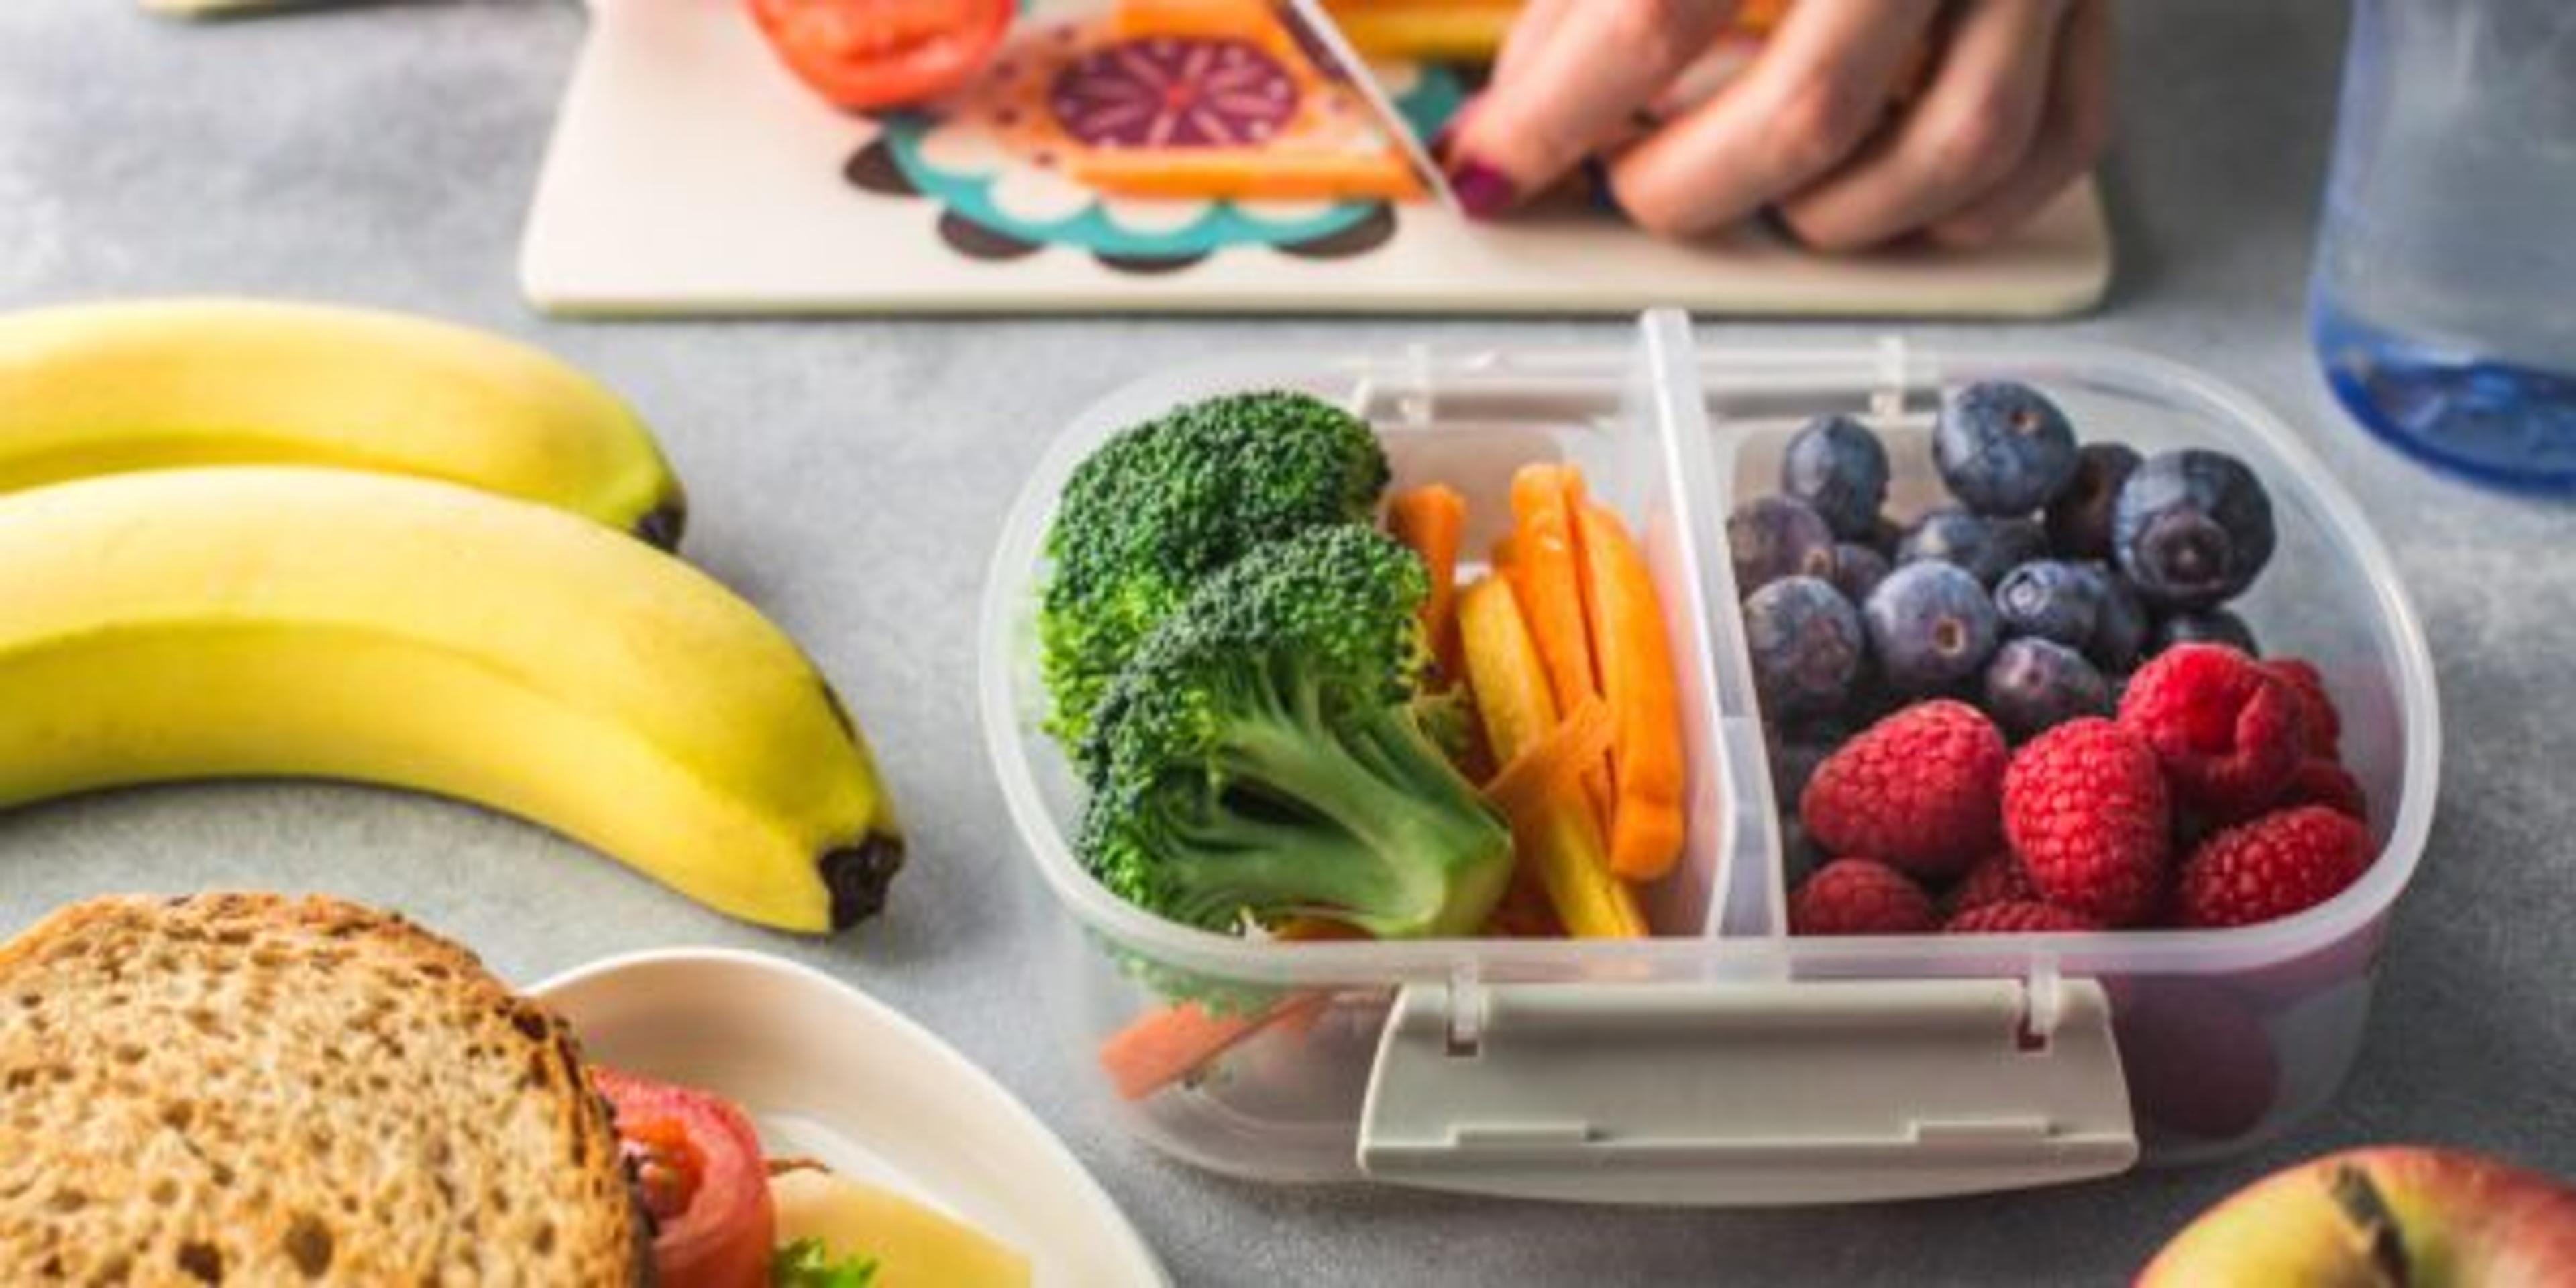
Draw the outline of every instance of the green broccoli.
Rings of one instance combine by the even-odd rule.
[[[1480,926],[1506,884],[1512,863],[1509,830],[1424,731],[1414,698],[1428,658],[1416,611],[1428,592],[1426,571],[1412,551],[1363,525],[1331,525],[1263,546],[1218,573],[1150,632],[1101,700],[1081,754],[1093,788],[1078,847],[1088,868],[1111,889],[1141,907],[1186,924],[1223,931],[1300,914],[1336,919],[1386,938],[1466,935]]]
[[[1305,394],[1270,391],[1222,397],[1188,405],[1117,433],[1077,467],[1064,488],[1045,549],[1050,565],[1039,619],[1044,680],[1054,702],[1049,727],[1068,748],[1078,745],[1103,692],[1143,636],[1206,578],[1255,547],[1317,525],[1367,521],[1389,477],[1386,458],[1367,422]]]

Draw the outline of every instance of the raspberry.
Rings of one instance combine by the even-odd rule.
[[[2360,823],[2328,807],[2311,805],[2277,812],[2222,832],[2203,842],[2182,867],[2176,908],[2180,925],[2202,927],[2245,925],[2283,917],[2319,904],[2353,884],[2373,858],[2370,838]]]
[[[1930,899],[1907,875],[1876,861],[1849,858],[1835,860],[1818,869],[1797,891],[1791,903],[1791,931],[1799,935],[1856,935],[1930,933],[1938,924]]]
[[[2339,760],[2339,716],[2317,667],[2301,658],[2281,658],[2260,663],[2263,669],[2289,686],[2298,703],[2309,756],[2331,760]]]
[[[1942,929],[1947,934],[2019,933],[2100,930],[2100,924],[2078,913],[2038,900],[2009,900],[1976,907],[1955,915]]]
[[[1819,765],[1801,797],[1801,816],[1810,834],[1829,853],[1870,857],[1924,878],[1951,876],[1997,846],[2000,790],[2008,754],[2002,735],[1983,714],[1958,701],[1938,700],[1907,707],[1855,736]]]
[[[2154,911],[2169,858],[2171,824],[2165,784],[2154,752],[2135,733],[2109,720],[2090,718],[2065,723],[2027,744],[2012,761],[2004,786],[2004,828],[2031,882],[2047,901],[2111,926],[2136,924]]]
[[[2224,818],[2239,818],[2260,811],[2272,801],[2307,756],[2307,736],[2301,724],[2301,700],[2292,687],[2235,650],[2222,645],[2181,644],[2154,658],[2135,673],[2120,704],[2118,721],[2146,740],[2160,759],[2178,802]]]
[[[1948,908],[1953,917],[1987,905],[2016,901],[2036,901],[2042,897],[2009,849],[1992,853],[1972,867],[1950,892]]]
[[[2302,763],[2274,803],[2275,811],[2306,805],[2326,806],[2359,821],[2368,821],[2366,796],[2355,778],[2339,764],[2330,759],[2312,757]]]

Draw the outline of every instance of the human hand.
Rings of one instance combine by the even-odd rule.
[[[1941,244],[1978,245],[2007,233],[2093,165],[2110,133],[2110,0],[1795,0],[1747,68],[1698,104],[1674,104],[1675,81],[1718,40],[1739,0],[1530,0],[1508,39],[1488,90],[1470,105],[1444,150],[1449,177],[1471,216],[1494,217],[1596,155],[1605,160],[1611,197],[1636,223],[1658,234],[1681,237],[1725,226],[1769,206],[1803,243],[1831,251],[1863,248],[1918,232]]]

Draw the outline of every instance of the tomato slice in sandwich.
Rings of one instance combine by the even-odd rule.
[[[751,14],[779,57],[809,87],[834,104],[855,110],[922,103],[962,84],[979,71],[1004,36],[1016,0],[748,0]]]
[[[775,1221],[763,1154],[755,1131],[737,1106],[710,1094],[597,1067],[591,1069],[592,1083],[612,1104],[622,1148],[635,1172],[640,1194],[656,1225],[653,1249],[659,1283],[666,1288],[750,1288],[765,1284],[774,1241]]]

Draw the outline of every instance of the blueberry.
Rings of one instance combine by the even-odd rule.
[[[2120,488],[2114,509],[2113,548],[2120,567],[2148,604],[2168,611],[2208,609],[2244,591],[2275,551],[2276,537],[2270,501],[2260,481],[2243,462],[2219,452],[2192,449],[2155,455],[2143,461]]]
[[[1865,540],[1873,532],[1887,489],[1890,468],[1884,447],[1872,431],[1846,415],[1825,415],[1810,420],[1789,442],[1781,464],[1781,492],[1814,508],[1840,538],[1851,541]]]
[[[1891,569],[1888,558],[1871,546],[1846,542],[1834,546],[1831,582],[1847,599],[1856,604],[1865,602],[1869,594]]]
[[[2001,516],[2026,515],[2049,503],[2064,490],[2075,474],[2078,456],[2074,430],[2057,406],[2035,390],[2014,381],[1991,381],[1971,384],[1944,397],[1931,438],[1935,465],[1952,494],[1977,513]]]
[[[2000,627],[1991,600],[1978,580],[1956,565],[1938,561],[1922,561],[1898,567],[1870,596],[1863,615],[1881,675],[1899,692],[1918,695],[1944,691],[1976,676],[1996,647]]]
[[[2223,609],[2215,609],[2204,612],[2175,614],[2159,618],[2155,623],[2150,643],[2151,653],[2159,653],[2176,644],[2194,642],[2218,643],[2234,647],[2250,656],[2259,656],[2259,646],[2250,628],[2238,615]]]
[[[1828,582],[1812,576],[1793,576],[1774,581],[1754,593],[1743,605],[1746,639],[1763,712],[1776,721],[1827,714],[1841,708],[1864,659],[1864,631],[1857,612]]]
[[[2082,565],[2098,577],[2105,590],[2094,635],[2084,651],[2106,673],[2125,673],[2139,664],[2150,632],[2147,611],[2126,579],[2103,564]]]
[[[2134,450],[2120,443],[2095,443],[2080,448],[2074,476],[2067,489],[2046,507],[2045,524],[2052,550],[2063,559],[2108,559],[2111,554],[2112,515],[2119,489],[2142,459]]]
[[[1968,570],[1982,585],[1993,586],[2011,567],[2046,554],[2045,532],[2030,519],[1993,519],[1950,506],[1929,511],[1906,533],[1899,546],[1897,561],[1900,565],[1922,560],[1942,560]]]
[[[1802,502],[1779,496],[1764,496],[1737,508],[1726,524],[1739,596],[1748,596],[1773,580],[1796,575],[1823,577],[1833,568],[1833,534],[1820,515]]]
[[[1997,650],[1984,675],[1985,710],[2014,738],[2028,738],[2067,720],[2090,715],[2105,715],[2110,709],[2110,687],[2100,672],[2077,651],[2050,640],[2027,636],[2007,641]]]
[[[2083,565],[2055,560],[2039,560],[2019,565],[2001,579],[1994,592],[1995,605],[2005,631],[2012,635],[2042,637],[2079,650],[2093,639],[2109,587],[2100,574]]]

